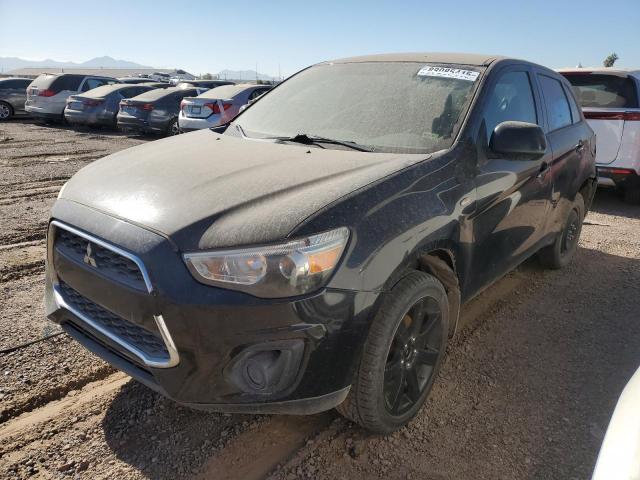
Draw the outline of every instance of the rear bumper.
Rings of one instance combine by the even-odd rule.
[[[51,112],[42,108],[37,107],[25,106],[25,112],[32,117],[37,119],[54,120],[61,120],[61,113]]]
[[[117,117],[117,128],[127,131],[136,131],[146,133],[160,134],[165,133],[168,126],[168,121],[157,122],[146,118],[144,119],[131,116],[118,114]]]
[[[599,186],[624,188],[627,184],[632,183],[636,184],[640,179],[640,175],[632,168],[612,167],[609,165],[597,165],[597,177]]]
[[[314,413],[334,407],[346,397],[378,294],[370,292],[325,289],[307,297],[287,299],[261,299],[245,294],[204,285],[194,280],[182,260],[166,239],[143,229],[69,202],[57,201],[53,211],[55,217],[86,232],[92,229],[91,236],[135,254],[148,271],[152,292],[136,291],[105,276],[86,263],[64,257],[49,244],[45,301],[48,316],[87,348],[114,366],[176,402],[200,409],[231,412],[278,413]],[[151,332],[154,327],[153,318],[161,316],[177,353],[177,363],[163,366],[149,365],[111,337],[102,333],[55,298],[60,281],[70,286],[86,299]],[[253,380],[255,371],[265,375],[265,386]]]
[[[220,115],[213,115],[208,118],[191,118],[180,115],[179,120],[179,126],[181,130],[185,132],[197,130],[214,127],[220,125]]]
[[[102,111],[103,112],[85,112],[65,109],[64,114],[66,121],[71,124],[84,125],[94,125],[113,126],[115,121],[115,114]]]

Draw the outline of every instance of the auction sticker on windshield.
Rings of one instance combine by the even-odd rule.
[[[478,77],[480,72],[470,70],[433,66],[425,66],[418,71],[417,75],[422,76],[446,78],[450,78],[474,82]]]

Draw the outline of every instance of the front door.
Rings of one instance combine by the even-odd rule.
[[[546,216],[550,207],[553,178],[549,175],[552,158],[552,151],[549,145],[543,157],[532,159],[511,158],[491,152],[489,146],[492,133],[497,125],[506,121],[519,121],[543,125],[543,113],[537,90],[533,88],[532,73],[527,65],[508,67],[495,74],[493,82],[489,84],[483,107],[483,123],[478,136],[478,161],[476,181],[476,209],[473,215],[474,235],[472,259],[473,276],[465,289],[468,297],[494,281],[513,268],[538,248],[543,235]]]

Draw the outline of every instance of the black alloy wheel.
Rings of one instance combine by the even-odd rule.
[[[412,271],[403,278],[386,294],[373,319],[354,375],[348,397],[336,408],[341,414],[372,432],[387,434],[403,427],[417,414],[424,403],[434,382],[446,351],[449,329],[449,306],[447,294],[441,282],[431,274],[420,271]]]
[[[416,302],[403,317],[397,328],[386,362],[384,377],[384,388],[385,406],[390,414],[396,416],[404,414],[414,406],[420,400],[425,389],[431,382],[440,353],[440,346],[442,342],[442,337],[445,333],[442,327],[442,313],[436,299],[425,297]]]

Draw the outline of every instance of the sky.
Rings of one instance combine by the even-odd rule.
[[[257,69],[262,73],[287,76],[313,63],[334,58],[373,53],[433,51],[499,54],[523,58],[552,68],[599,65],[609,53],[616,52],[620,58],[616,66],[640,68],[640,0],[521,1],[513,0],[334,1],[326,0],[315,2],[276,0],[222,2],[202,0],[197,2],[129,0],[76,1],[0,0],[0,56],[79,62],[106,55],[159,68],[180,68],[198,74],[226,69],[239,70]]]

